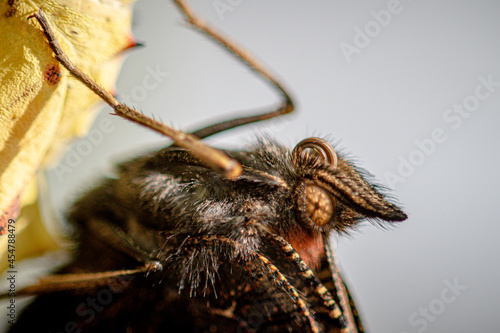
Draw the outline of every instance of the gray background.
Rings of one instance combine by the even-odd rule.
[[[342,269],[356,296],[370,332],[498,332],[500,309],[498,222],[499,152],[500,90],[499,86],[458,124],[444,120],[449,108],[473,99],[480,76],[500,83],[500,4],[496,1],[432,1],[402,0],[390,22],[373,33],[368,44],[348,61],[341,50],[342,41],[355,46],[355,29],[378,28],[371,11],[387,10],[391,1],[268,1],[192,1],[195,11],[255,54],[282,79],[295,97],[298,111],[293,115],[219,135],[208,142],[225,147],[243,147],[260,133],[270,133],[291,147],[306,136],[327,136],[351,153],[382,183],[388,185],[387,172],[402,176],[405,181],[396,183],[394,193],[410,215],[409,219],[395,228],[385,231],[368,224],[348,238],[336,239]],[[276,103],[277,97],[263,83],[216,45],[188,28],[169,1],[141,1],[135,6],[134,35],[147,46],[130,52],[116,87],[121,96],[129,95],[134,106],[182,129],[192,129],[215,118],[234,114],[234,110],[244,110]],[[97,119],[95,129],[106,119],[111,119],[113,130],[69,173],[52,172],[49,176],[53,199],[61,211],[80,193],[109,173],[110,165],[151,146],[163,145],[163,139],[154,133],[109,115],[107,107]],[[157,67],[169,75],[145,96],[139,94],[149,70]],[[415,141],[427,141],[437,128],[444,137],[427,156],[422,153]],[[402,160],[411,159],[417,164],[412,172],[397,173]],[[219,15],[214,6],[217,2],[228,5],[231,9]],[[449,283],[467,287],[454,291],[449,289]]]

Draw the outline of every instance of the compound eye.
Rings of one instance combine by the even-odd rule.
[[[331,220],[335,210],[336,206],[336,202],[334,198],[323,188],[317,185],[313,184],[308,184],[305,188],[305,211],[306,215],[310,218],[313,223],[318,226],[324,226]]]
[[[294,162],[303,152],[315,155],[324,161],[336,168],[338,161],[337,155],[332,146],[326,141],[322,139],[314,137],[312,137],[303,140],[297,144],[292,153],[293,158]]]

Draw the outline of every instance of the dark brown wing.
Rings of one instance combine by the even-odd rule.
[[[40,296],[22,315],[18,324],[13,326],[11,332],[48,332],[74,330],[85,332],[226,332],[230,331],[247,332],[344,332],[345,325],[338,307],[331,296],[307,267],[290,245],[277,237],[265,237],[260,252],[240,257],[237,244],[222,236],[201,236],[188,238],[176,251],[166,251],[165,268],[164,273],[121,277],[111,285],[52,293]],[[214,263],[213,271],[192,271],[195,262],[200,260]],[[76,273],[87,263],[75,263],[62,270],[66,273]],[[108,255],[104,249],[98,255]]]

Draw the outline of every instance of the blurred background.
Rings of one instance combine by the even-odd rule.
[[[373,173],[378,182],[390,187],[409,215],[408,220],[387,231],[367,224],[349,237],[334,238],[345,278],[349,283],[370,332],[497,332],[500,326],[500,268],[499,251],[500,220],[496,206],[498,198],[500,160],[498,147],[500,143],[500,3],[496,1],[444,1],[393,0],[353,2],[349,1],[221,0],[197,1],[190,2],[198,14],[257,56],[291,91],[297,106],[295,114],[221,134],[207,141],[219,147],[243,148],[264,132],[291,147],[310,135],[326,137],[352,155],[359,165]],[[239,112],[276,104],[279,98],[265,84],[217,45],[189,27],[169,1],[140,1],[135,5],[134,36],[146,46],[130,51],[117,84],[117,93],[121,100],[178,128],[189,130],[235,115]],[[58,214],[62,215],[72,201],[112,172],[112,165],[152,148],[166,145],[168,141],[153,132],[108,114],[110,109],[104,108],[90,132],[91,136],[75,143],[58,167],[49,172],[49,186]]]

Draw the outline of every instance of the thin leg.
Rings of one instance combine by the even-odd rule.
[[[134,269],[98,272],[61,274],[57,274],[44,277],[34,284],[24,288],[16,292],[16,296],[23,296],[36,295],[61,291],[73,290],[72,291],[111,285],[114,281],[139,274],[147,274],[162,271],[163,267],[158,259],[153,258],[145,251],[128,235],[121,229],[105,221],[97,220],[93,220],[89,222],[88,227],[91,232],[91,237],[101,238],[104,242],[115,249],[128,255],[144,265]],[[8,293],[0,294],[0,299],[8,296]]]
[[[209,26],[193,12],[189,5],[183,0],[174,0],[174,2],[179,8],[189,23],[201,32],[214,40],[227,49],[234,56],[267,82],[282,96],[283,102],[279,107],[258,115],[233,119],[225,121],[203,128],[191,133],[200,138],[205,138],[220,132],[243,125],[272,118],[292,112],[295,109],[292,100],[280,82],[270,74],[268,70],[263,67],[244,50],[235,43],[231,41]]]
[[[90,77],[79,69],[71,62],[62,49],[57,41],[44,12],[40,9],[38,13],[34,14],[29,18],[35,17],[42,27],[50,47],[54,53],[56,58],[71,74],[104,100],[109,105],[114,109],[115,114],[143,126],[147,127],[167,136],[174,140],[175,144],[181,147],[189,149],[193,154],[211,168],[217,171],[222,171],[226,177],[232,179],[238,177],[241,172],[241,165],[220,151],[204,144],[194,135],[183,133],[151,118],[138,111],[118,102],[112,95],[100,86]]]
[[[130,270],[117,270],[113,271],[70,274],[52,275],[42,278],[36,283],[16,291],[16,296],[30,296],[69,290],[74,291],[84,289],[100,287],[109,285],[121,278],[128,277],[143,273],[146,273],[151,270],[151,266],[146,265],[139,268]],[[6,293],[4,294],[0,294],[0,299],[5,298],[10,295]]]

